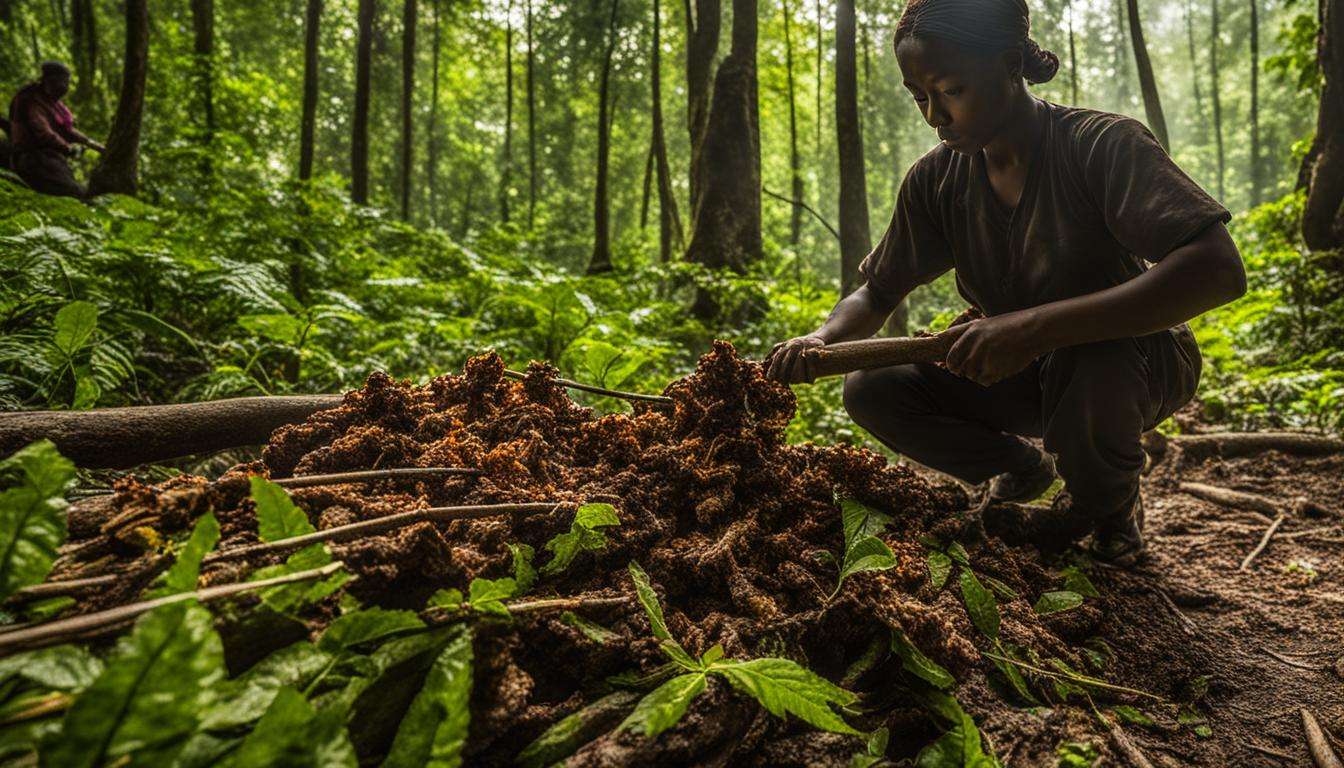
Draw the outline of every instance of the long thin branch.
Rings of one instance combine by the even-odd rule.
[[[484,473],[480,469],[464,467],[408,467],[374,470],[364,470],[336,473],[298,476],[275,479],[271,482],[286,488],[300,488],[324,485],[369,482],[380,480],[401,479],[415,479],[457,475],[478,476]]]
[[[561,610],[575,610],[587,608],[604,608],[627,604],[632,599],[628,596],[604,597],[590,597],[582,595],[572,597],[508,602],[504,604],[511,615],[533,614]],[[423,611],[420,615],[426,623],[435,626],[470,617],[483,615],[471,610],[467,602],[461,606],[453,608],[434,608]]]
[[[82,636],[122,624],[156,608],[193,599],[206,602],[242,593],[286,584],[319,579],[334,573],[345,566],[342,562],[336,561],[322,567],[257,581],[221,585],[192,592],[185,592],[121,606],[97,612],[55,621],[0,635],[0,656],[58,643],[72,637]]]
[[[212,552],[204,558],[203,563],[209,563],[293,550],[315,543],[346,540],[368,534],[384,532],[424,521],[442,522],[475,519],[520,513],[547,512],[556,508],[560,502],[498,504],[439,507],[420,509],[334,527],[276,541],[245,545]]]
[[[669,404],[673,402],[671,398],[659,395],[651,395],[606,389],[562,378],[555,378],[551,380],[564,387],[617,398],[626,400],[664,404]],[[525,373],[505,368],[504,376],[518,380],[522,380],[528,377]]]
[[[1271,499],[1257,494],[1248,493],[1195,482],[1181,482],[1178,487],[1180,491],[1212,503],[1227,507],[1253,511],[1266,515],[1265,521],[1269,522],[1273,515],[1280,513],[1280,506]]]
[[[840,240],[840,234],[825,218],[806,203],[774,192],[766,188],[762,187],[762,192],[768,196],[793,205],[798,207],[809,213],[814,217],[838,240]]]
[[[1273,521],[1266,530],[1258,545],[1250,552],[1242,562],[1238,570],[1243,572],[1247,570],[1256,557],[1266,548],[1275,533],[1287,517],[1281,512]]]

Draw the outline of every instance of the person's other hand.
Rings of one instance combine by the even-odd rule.
[[[797,337],[776,344],[765,360],[767,378],[788,384],[797,383],[811,383],[815,377],[811,370],[811,366],[802,353],[806,350],[822,347],[825,343],[824,339],[814,333]]]
[[[1038,357],[1048,351],[1038,347],[1039,336],[1030,311],[1019,311],[971,321],[948,352],[945,365],[949,371],[984,386],[988,386],[1003,380],[1023,370]]]

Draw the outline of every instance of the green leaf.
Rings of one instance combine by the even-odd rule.
[[[1112,712],[1123,721],[1127,723],[1148,727],[1157,727],[1154,720],[1137,708],[1131,705],[1118,705],[1112,708]]]
[[[507,577],[495,580],[475,578],[470,582],[468,602],[471,608],[475,611],[509,617],[509,611],[502,601],[511,597],[517,592],[517,586],[515,580]]]
[[[774,658],[763,658],[743,662],[720,660],[710,666],[710,670],[725,677],[734,688],[753,697],[773,715],[783,718],[787,712],[817,728],[837,733],[859,735],[858,731],[851,727],[831,709],[831,705],[847,706],[857,701],[857,697],[788,659]]]
[[[636,561],[632,561],[628,568],[636,588],[638,598],[648,617],[652,628],[653,635],[660,640],[675,642],[667,628],[661,606],[647,574]]]
[[[927,558],[928,563],[929,582],[935,590],[941,590],[946,583],[951,573],[952,562],[949,556],[942,551],[929,551]]]
[[[293,688],[285,687],[280,689],[254,729],[223,765],[236,767],[267,766],[273,768],[323,768],[339,766],[356,768],[358,761],[339,712],[320,712]]]
[[[893,518],[887,514],[872,509],[853,499],[839,499],[841,509],[843,530],[847,549],[861,539],[873,536],[879,533],[888,525],[893,522]]]
[[[1062,571],[1064,578],[1064,589],[1088,597],[1099,598],[1100,594],[1085,573],[1075,566],[1067,566]]]
[[[188,539],[178,552],[175,562],[165,575],[162,584],[148,593],[147,597],[156,597],[196,590],[201,564],[205,555],[214,548],[220,537],[220,525],[211,511],[199,518]]]
[[[288,613],[302,606],[319,600],[333,593],[349,580],[350,574],[341,570],[321,581],[292,583],[267,588],[261,591],[262,601],[272,610],[278,613]],[[283,564],[256,569],[248,580],[253,581],[319,568],[332,562],[331,554],[325,543],[314,543],[289,556]]]
[[[618,633],[614,632],[571,611],[564,611],[558,619],[563,623],[576,629],[589,639],[601,645],[621,640],[622,636]]]
[[[568,757],[585,744],[609,730],[614,720],[626,714],[641,697],[638,693],[627,691],[617,691],[601,698],[562,719],[551,726],[519,753],[515,761],[522,768],[542,768],[556,764]]]
[[[306,513],[295,505],[284,488],[262,477],[254,475],[250,477],[251,497],[255,505],[260,539],[264,542],[272,542],[314,532],[316,530],[309,520]]]
[[[553,575],[566,569],[578,554],[584,551],[594,551],[604,548],[607,542],[605,534],[595,529],[602,527],[619,525],[619,520],[611,504],[586,504],[579,508],[568,532],[557,535],[545,544],[544,549],[553,553],[553,557],[540,570],[540,574],[546,576]]]
[[[465,600],[460,590],[453,588],[451,589],[440,589],[433,593],[427,602],[426,608],[440,608],[452,610],[458,609]]]
[[[32,443],[0,462],[0,477],[17,476],[18,483],[0,493],[0,601],[23,587],[38,583],[45,579],[66,537],[65,509],[68,505],[63,497],[75,474],[73,464],[59,453],[53,443],[44,439]]]
[[[62,645],[22,653],[0,659],[0,684],[16,676],[43,688],[76,693],[94,682],[104,669],[103,662],[83,647],[72,645]]]
[[[890,548],[877,537],[871,536],[856,540],[852,547],[846,551],[839,577],[838,589],[847,577],[857,572],[886,570],[895,566],[896,560]]]
[[[417,765],[432,768],[455,768],[461,764],[462,752],[467,737],[470,717],[469,700],[472,688],[472,635],[464,628],[458,628],[458,632],[436,659],[428,674],[422,687],[402,720],[383,768],[410,768]]]
[[[994,577],[985,574],[981,574],[982,581],[1002,599],[1011,601],[1019,597],[1018,593],[1010,586],[1004,582]]]
[[[374,607],[357,611],[340,616],[329,625],[318,641],[318,649],[333,653],[348,651],[356,646],[410,630],[424,628],[424,624],[412,610],[387,610]]]
[[[959,542],[954,542],[947,548],[947,552],[953,561],[964,567],[970,567],[969,556],[963,545]]]
[[[715,662],[723,658],[725,652],[722,645],[717,643],[702,654],[699,661],[703,665],[711,665]]]
[[[857,572],[890,569],[897,563],[889,547],[875,535],[892,521],[891,517],[851,499],[840,499],[845,549],[836,588],[831,597],[837,594],[847,577]]]
[[[197,726],[200,718],[215,696],[215,687],[225,676],[221,638],[214,632],[211,614],[192,600],[156,608],[138,619],[131,635],[122,638],[100,677],[81,694],[64,717],[61,732],[43,745],[43,764],[66,766],[99,766],[133,755],[137,764],[165,764]]]
[[[903,631],[895,630],[892,634],[891,647],[901,660],[903,669],[909,673],[940,689],[946,690],[955,686],[955,678],[945,669],[922,653],[909,639]]]
[[[1047,615],[1074,609],[1083,604],[1083,595],[1069,591],[1051,591],[1041,595],[1034,607],[1035,612],[1040,615]]]
[[[683,717],[691,702],[706,689],[706,672],[694,672],[674,677],[640,699],[635,708],[620,725],[618,729],[636,731],[648,738],[653,738],[674,725]]]
[[[1039,701],[1030,689],[1025,678],[1017,665],[1000,659],[991,657],[991,661],[1008,682],[1018,696],[1024,701],[1033,705],[1038,705]],[[998,648],[1001,656],[1021,660],[1022,652],[1016,645],[999,643]]]
[[[515,596],[521,596],[530,591],[537,579],[537,572],[533,565],[534,548],[526,544],[508,544],[512,557],[512,564],[516,586]]]
[[[997,639],[999,630],[1000,620],[997,602],[993,594],[984,587],[969,568],[962,568],[959,575],[962,596],[972,623],[985,635],[991,639]]]
[[[55,315],[53,342],[58,349],[68,358],[72,357],[86,346],[96,329],[99,311],[95,305],[86,301],[74,301],[62,307]]]
[[[282,688],[289,687],[302,690],[335,664],[338,658],[337,653],[319,649],[315,644],[303,640],[272,652],[237,678],[222,685],[220,700],[206,712],[202,726],[207,729],[223,730],[251,723],[261,717]]]

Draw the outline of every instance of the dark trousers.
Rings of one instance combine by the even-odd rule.
[[[33,189],[43,194],[84,198],[87,194],[85,189],[75,178],[73,172],[65,158],[55,151],[30,150],[17,150],[14,155],[15,172]]]
[[[1187,326],[1146,336],[1061,348],[1038,359],[1021,373],[986,388],[931,364],[902,365],[850,373],[844,383],[844,405],[853,419],[892,450],[926,466],[970,483],[981,483],[1002,472],[1029,470],[1040,461],[1039,451],[1019,436],[1043,437],[1045,449],[1057,456],[1057,467],[1079,513],[1098,523],[1128,512],[1136,500],[1144,457],[1140,442],[1141,433],[1159,423],[1192,398],[1199,379],[1202,358]]]

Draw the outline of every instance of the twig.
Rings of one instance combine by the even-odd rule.
[[[665,404],[670,404],[674,401],[669,397],[658,395],[651,395],[606,389],[561,378],[552,378],[553,382],[564,387],[627,400]],[[504,376],[518,380],[522,380],[528,377],[525,373],[509,369],[504,369]]]
[[[68,693],[60,692],[54,692],[35,701],[25,709],[16,712],[0,720],[0,727],[43,717],[49,714],[64,711],[73,703],[75,697]]]
[[[1340,530],[1338,526],[1326,526],[1306,530],[1277,534],[1279,539],[1294,539],[1312,536]]]
[[[1285,753],[1281,752],[1261,746],[1252,742],[1247,742],[1246,746],[1251,749],[1271,757],[1290,762],[1293,761],[1293,757]]]
[[[1112,740],[1118,751],[1136,768],[1153,768],[1152,764],[1133,741],[1124,731],[1119,724],[1112,722],[1109,732]]]
[[[1093,687],[1145,697],[1158,701],[1166,701],[1160,696],[1141,690],[1115,685],[1083,674],[1067,674],[1059,671],[1049,670],[1009,657],[983,650],[982,654],[989,658],[1009,663],[1032,672],[1085,684]]]
[[[299,476],[275,479],[270,481],[285,488],[300,488],[323,485],[366,482],[388,479],[423,478],[457,475],[479,476],[484,473],[480,469],[461,467],[408,467],[373,470],[365,470],[337,473]]]
[[[154,573],[171,563],[171,558],[155,556],[142,566],[126,571],[102,574],[95,576],[53,581],[30,585],[17,590],[10,600],[15,601],[23,601],[76,594],[123,580],[137,578],[149,573]]]
[[[803,201],[793,199],[772,191],[767,188],[762,187],[762,192],[768,196],[784,202],[789,203],[806,211],[816,218],[837,240],[841,239],[837,230],[819,213]]]
[[[1255,559],[1267,546],[1277,530],[1282,524],[1286,518],[1285,514],[1280,513],[1268,527],[1259,543],[1252,552],[1248,554],[1241,564],[1238,570],[1242,572],[1247,571],[1250,565]]]
[[[1286,665],[1297,668],[1312,671],[1322,671],[1330,668],[1326,665],[1315,665],[1297,661],[1282,655],[1266,647],[1262,646],[1259,648],[1262,652]]]
[[[205,602],[242,593],[286,584],[323,578],[345,567],[341,561],[335,561],[322,567],[256,581],[221,585],[192,592],[185,592],[37,625],[29,628],[0,635],[0,656],[61,642],[73,636],[82,636],[124,623],[159,607],[192,599]]]
[[[610,607],[627,604],[630,600],[630,596],[604,597],[591,597],[581,595],[573,597],[509,602],[504,604],[511,615],[542,613],[552,611]],[[434,608],[423,611],[420,616],[429,625],[439,625],[469,617],[483,615],[471,612],[469,603],[464,603],[458,608]]]
[[[520,513],[552,511],[560,502],[544,502],[437,507],[416,510],[334,527],[276,541],[245,545],[212,552],[203,559],[204,564],[263,554],[269,554],[297,549],[315,543],[344,540],[372,533],[378,533],[425,521],[443,522],[475,519]]]
[[[1344,768],[1329,742],[1325,734],[1314,715],[1307,708],[1301,708],[1300,713],[1308,747],[1314,762],[1317,768]]]
[[[1265,522],[1269,521],[1269,516],[1280,513],[1280,507],[1272,500],[1261,495],[1243,492],[1195,482],[1181,482],[1178,487],[1180,491],[1212,503],[1231,508],[1254,511],[1266,516]]]

